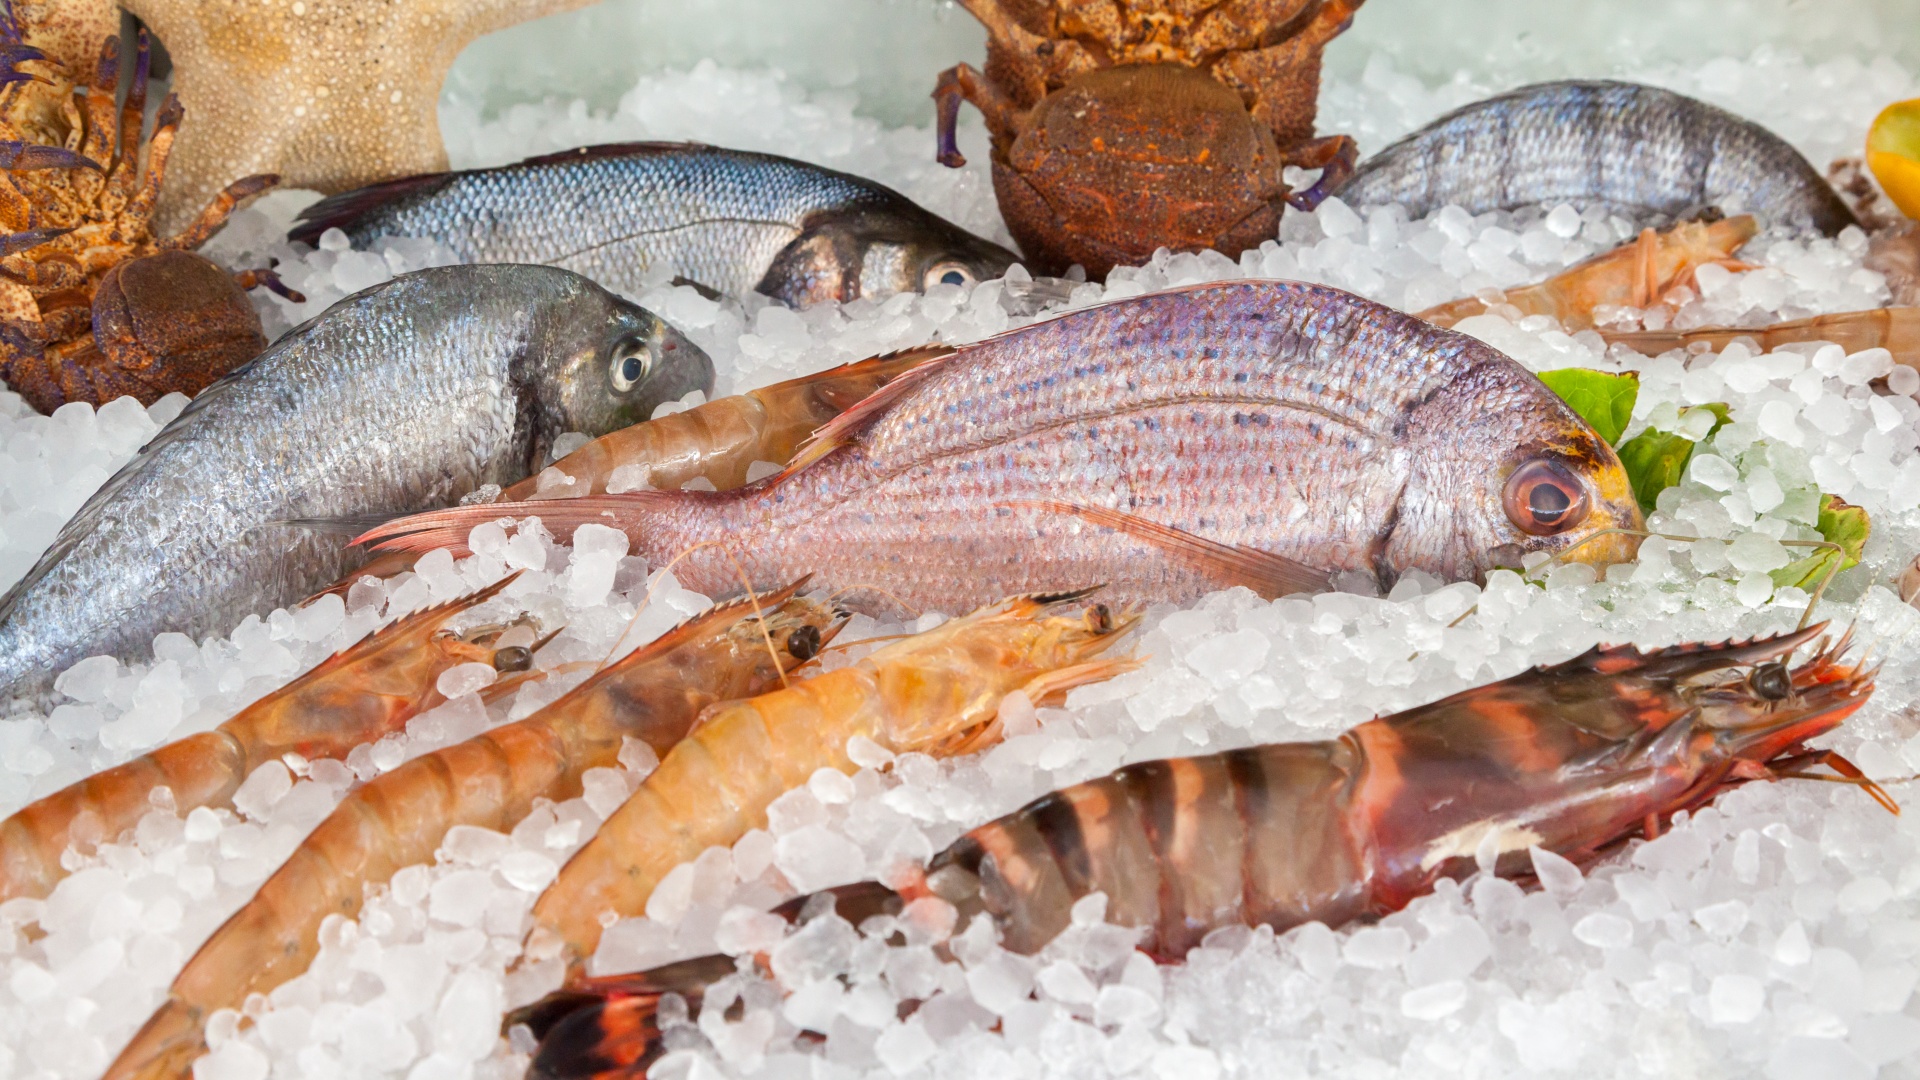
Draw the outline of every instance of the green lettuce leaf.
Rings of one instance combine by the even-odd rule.
[[[1658,494],[1666,488],[1677,484],[1683,475],[1697,444],[1683,435],[1649,429],[1618,446],[1617,451],[1644,514],[1654,510]],[[1682,420],[1699,409],[1711,413],[1716,419],[1705,437],[1710,438],[1729,418],[1728,406],[1722,402],[1685,408],[1680,414]]]
[[[1797,587],[1812,590],[1827,576],[1836,560],[1840,563],[1834,572],[1843,571],[1857,564],[1870,533],[1870,521],[1864,509],[1847,503],[1832,494],[1823,494],[1817,526],[1822,538],[1840,546],[1844,553],[1820,548],[1813,554],[1770,573],[1777,587]]]
[[[1608,445],[1618,443],[1629,422],[1638,392],[1638,376],[1635,372],[1613,373],[1581,368],[1563,368],[1540,373],[1539,378],[1589,424]]]

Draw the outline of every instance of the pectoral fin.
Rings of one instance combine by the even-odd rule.
[[[1286,557],[1244,546],[1224,544],[1184,530],[1111,509],[1043,500],[1003,504],[1013,506],[1027,506],[1075,516],[1101,527],[1111,528],[1158,548],[1170,556],[1214,580],[1219,587],[1244,586],[1268,599],[1290,594],[1328,591],[1331,587],[1331,574]]]

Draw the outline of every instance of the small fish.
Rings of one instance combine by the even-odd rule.
[[[1857,221],[1842,199],[1797,150],[1762,126],[1704,102],[1656,87],[1602,80],[1549,82],[1524,87],[1457,109],[1365,160],[1337,194],[1356,209],[1400,203],[1416,220],[1451,203],[1473,213],[1535,205],[1598,206],[1641,224],[1656,224],[1713,211],[1726,215],[1752,213],[1767,227],[1832,236]]]
[[[646,419],[658,404],[712,386],[713,366],[703,352],[658,318],[566,270],[526,266],[456,267],[410,273],[341,301],[202,394],[78,511],[34,568],[0,602],[0,691],[41,693],[60,670],[89,655],[143,656],[159,632],[227,633],[241,618],[299,600],[338,578],[357,562],[334,536],[289,521],[392,514],[445,504],[487,483],[510,484],[538,469],[555,437],[568,431],[602,433]]]
[[[388,523],[365,536],[398,551],[462,546],[472,525],[510,515],[538,516],[559,536],[588,521],[622,527],[650,561],[690,553],[675,571],[691,588],[735,592],[737,565],[756,587],[804,572],[868,611],[965,610],[1001,596],[1107,582],[1113,602],[1183,601],[1238,583],[1267,595],[1327,588],[1331,575],[1356,572],[1384,589],[1415,568],[1454,581],[1518,563],[1526,551],[1569,552],[1582,562],[1605,563],[1632,557],[1633,539],[1601,530],[1641,527],[1639,508],[1614,452],[1530,372],[1491,347],[1339,290],[1302,283],[1259,281],[1210,284],[1116,301],[1007,333],[914,368],[821,429],[785,472],[730,492],[669,491],[455,508]]]
[[[778,156],[686,143],[640,142],[579,148],[502,167],[413,176],[334,196],[307,208],[288,238],[313,243],[326,228],[341,227],[357,245],[389,235],[428,237],[450,246],[463,261],[541,263],[575,270],[620,293],[636,294],[649,271],[661,266],[694,285],[736,297],[755,290],[795,307],[922,290],[939,283],[966,285],[1001,276],[1018,256],[923,209],[893,190],[865,179]]]

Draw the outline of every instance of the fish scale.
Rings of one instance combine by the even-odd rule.
[[[537,468],[552,440],[566,431],[604,432],[644,418],[662,402],[711,385],[712,367],[705,355],[653,315],[562,269],[523,267],[445,267],[407,275],[354,295],[285,336],[257,359],[205,391],[78,511],[32,570],[0,602],[0,691],[43,691],[60,669],[90,655],[143,656],[161,631],[225,635],[240,619],[298,601],[339,578],[360,561],[334,532],[294,527],[287,521],[398,512],[444,504],[488,483],[513,483]],[[624,392],[607,385],[609,355],[629,345],[649,355],[650,372]]]
[[[500,167],[406,178],[326,199],[305,211],[290,238],[314,243],[328,227],[341,227],[358,247],[384,236],[430,237],[448,246],[466,263],[541,263],[575,270],[616,291],[637,295],[653,271],[687,279],[736,297],[758,290],[795,303],[879,293],[874,285],[919,289],[925,267],[944,258],[966,264],[976,280],[1000,275],[1015,256],[913,205],[899,194],[869,180],[772,155],[677,143],[632,143],[583,148]],[[843,232],[856,241],[854,252],[840,250]]]
[[[966,610],[978,598],[1106,583],[1116,601],[1185,601],[1233,583],[1272,593],[1324,586],[1329,576],[1357,570],[1384,588],[1412,568],[1450,579],[1474,578],[1529,551],[1562,551],[1604,527],[1640,527],[1638,506],[1614,453],[1536,377],[1487,345],[1332,288],[1274,281],[1211,284],[1104,304],[968,346],[906,375],[826,427],[786,474],[731,492],[648,492],[519,505],[562,537],[586,521],[620,526],[649,561],[674,560],[682,583],[722,594],[811,571],[830,589],[863,588],[849,602],[877,611]],[[1545,458],[1578,479],[1590,496],[1592,515],[1555,536],[1527,535],[1508,520],[1502,493],[1515,469]],[[404,549],[460,546],[471,526],[514,510],[499,504],[403,518],[368,535]],[[1602,563],[1630,556],[1633,542],[1613,536],[1580,549],[1580,558]]]
[[[1789,144],[1760,125],[1708,104],[1664,89],[1610,80],[1550,82],[1524,87],[1457,109],[1366,159],[1337,193],[1348,205],[1364,209],[1398,203],[1416,220],[1452,203],[1472,213],[1560,203],[1597,207],[1643,224],[1672,219],[1714,208],[1726,214],[1753,213],[1765,224],[1798,233],[1836,234],[1857,220],[1817,170]]]

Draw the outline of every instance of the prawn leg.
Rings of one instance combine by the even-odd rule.
[[[1082,595],[1010,599],[885,647],[855,664],[762,696],[716,707],[566,865],[536,904],[523,962],[561,958],[569,977],[578,977],[598,944],[607,912],[626,917],[643,911],[652,891],[670,870],[715,844],[731,844],[750,829],[765,826],[767,805],[786,791],[803,784],[820,768],[856,771],[845,749],[849,739],[861,735],[897,753],[950,751],[982,741],[968,736],[993,728],[1001,700],[1016,689],[1057,692],[1129,670],[1135,663],[1124,659],[1094,660],[1137,622],[1137,616],[1114,618],[1101,606],[1074,617],[1048,615],[1050,607]]]
[[[320,925],[329,914],[357,918],[367,886],[386,882],[402,867],[430,861],[450,827],[465,825],[505,832],[531,811],[535,798],[564,799],[579,795],[586,770],[615,765],[624,737],[637,736],[663,754],[682,738],[704,705],[777,687],[784,672],[800,665],[837,631],[841,616],[824,604],[794,598],[797,584],[756,604],[743,600],[700,615],[609,667],[534,715],[408,762],[353,791],[262,886],[256,897],[219,928],[180,972],[162,1005],[108,1070],[107,1078],[185,1077],[205,1047],[205,1023],[217,1008],[239,1008],[250,994],[267,992],[305,971],[318,951]]]
[[[1539,283],[1505,291],[1503,303],[1518,309],[1523,316],[1543,314],[1555,317],[1568,332],[1592,328],[1595,309],[1605,305],[1645,308],[1661,300],[1671,289],[1691,283],[1698,268],[1714,264],[1738,271],[1753,268],[1732,255],[1757,233],[1757,224],[1748,214],[1709,223],[1681,222],[1664,231],[1644,230],[1637,240],[1597,256]],[[1439,326],[1450,327],[1464,318],[1488,312],[1488,303],[1470,296],[1418,312],[1417,317]]]
[[[65,874],[60,857],[73,842],[111,840],[134,826],[152,806],[151,794],[161,786],[171,790],[175,807],[182,813],[196,807],[224,807],[254,768],[291,752],[310,759],[343,757],[354,747],[401,729],[412,717],[445,701],[435,686],[440,674],[457,663],[492,660],[492,650],[472,646],[443,631],[450,619],[497,596],[512,577],[463,598],[415,613],[331,656],[301,678],[253,703],[217,728],[182,739],[35,801],[0,823],[0,900],[45,896]]]

